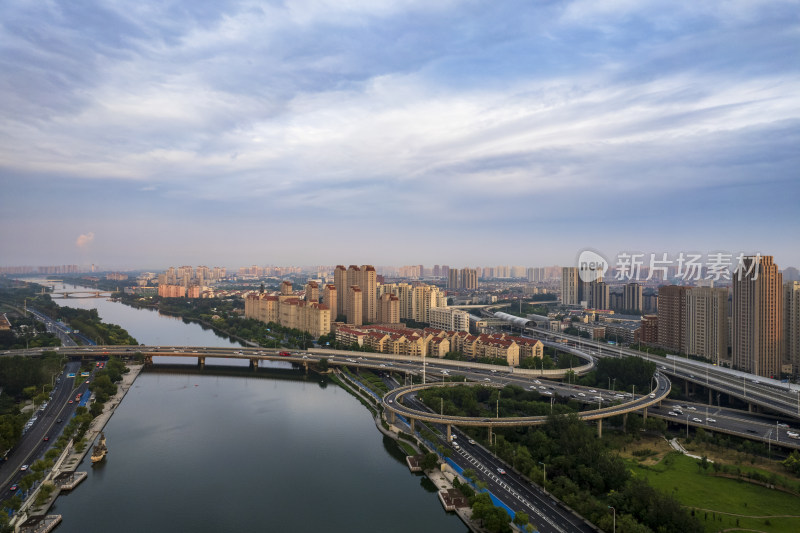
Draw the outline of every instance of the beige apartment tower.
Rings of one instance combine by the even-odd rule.
[[[623,309],[627,312],[637,312],[641,313],[642,311],[643,287],[638,283],[629,283],[624,286],[623,297]]]
[[[659,303],[658,310],[658,344],[662,347],[682,354],[687,352],[687,305],[686,300],[689,287],[683,286],[669,285],[659,287],[658,298]]]
[[[579,288],[578,267],[562,267],[561,290],[562,305],[568,305],[572,306],[580,304],[579,297]]]
[[[363,303],[362,291],[357,285],[349,286],[347,301],[347,323],[352,325],[359,326],[363,324],[362,301]]]
[[[460,270],[461,276],[461,288],[469,290],[476,290],[478,287],[478,274],[476,269],[466,268]]]
[[[743,263],[732,276],[733,296],[732,327],[732,361],[734,368],[765,377],[779,378],[784,355],[783,340],[783,294],[782,277],[772,256],[752,256],[744,258]]]
[[[337,316],[333,318],[346,315],[346,309],[347,291],[348,287],[347,282],[347,269],[342,265],[337,265],[334,271],[334,283],[338,297],[339,295],[336,308],[330,311]]]
[[[686,302],[687,312],[687,353],[690,355],[703,357],[716,364],[728,359],[728,288],[720,288],[700,287],[690,289],[687,294]]]
[[[800,282],[796,281],[791,281],[784,284],[784,291],[783,300],[784,338],[785,352],[784,363],[792,365],[792,371],[796,376],[800,371]]]
[[[331,315],[332,320],[335,321],[338,315],[336,315],[339,303],[338,300],[338,292],[336,286],[331,284],[328,284],[324,287],[322,296],[324,304],[329,308]]]

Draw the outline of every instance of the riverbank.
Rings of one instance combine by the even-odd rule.
[[[409,434],[404,433],[401,428],[389,423],[384,419],[376,400],[375,393],[343,372],[336,370],[335,374],[338,378],[340,386],[360,400],[371,412],[376,426],[381,433],[397,442],[402,450],[405,443],[419,453],[425,453],[425,447],[417,440],[411,441],[402,437]],[[435,469],[423,472],[437,489],[441,502],[441,492],[455,489],[454,479],[458,476],[447,464],[443,464],[440,470]],[[485,531],[472,520],[472,508],[456,508],[455,510],[446,512],[455,512],[470,531],[476,533]],[[374,404],[375,410],[367,405]],[[434,454],[437,450],[431,450]]]
[[[53,469],[45,478],[40,485],[30,496],[22,506],[16,520],[11,522],[16,531],[24,532],[29,530],[24,524],[28,522],[40,523],[63,489],[54,480],[63,474],[70,474],[74,473],[87,454],[91,452],[94,443],[127,393],[145,365],[138,364],[136,365],[128,365],[129,372],[123,375],[122,380],[118,385],[117,393],[106,402],[102,413],[93,419],[85,435],[86,445],[79,451],[75,449],[74,442],[70,441],[68,447],[56,463]],[[41,487],[47,484],[54,484],[54,489],[46,501],[36,505],[34,503]]]

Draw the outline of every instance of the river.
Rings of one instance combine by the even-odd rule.
[[[397,446],[376,429],[370,414],[355,398],[316,375],[288,368],[284,362],[259,370],[258,375],[241,368],[197,369],[170,365],[141,373],[105,428],[109,452],[105,462],[92,466],[88,456],[77,470],[88,471],[90,476],[72,493],[60,496],[51,512],[64,516],[59,532],[152,532],[167,531],[222,532],[282,531],[337,532],[366,531],[401,532],[412,531],[461,532],[467,529],[454,514],[444,512],[427,479],[410,473]],[[96,309],[104,321],[121,325],[141,343],[151,345],[228,346],[232,343],[201,327],[145,309],[136,309],[102,299],[57,299],[57,304]]]

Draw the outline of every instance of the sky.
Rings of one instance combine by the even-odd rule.
[[[170,0],[41,1],[3,0],[0,15],[0,266],[93,263],[108,269],[163,268],[172,265],[446,264],[460,266],[573,264],[580,250],[590,248],[612,257],[620,251],[772,254],[780,267],[800,264],[800,2],[775,0],[682,1],[612,0],[602,1],[317,0],[277,1]]]

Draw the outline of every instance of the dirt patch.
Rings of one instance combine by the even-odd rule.
[[[634,460],[645,466],[651,466],[660,462],[664,456],[673,451],[668,442],[662,436],[652,436],[648,435],[629,443],[622,444],[618,449],[621,457]]]

